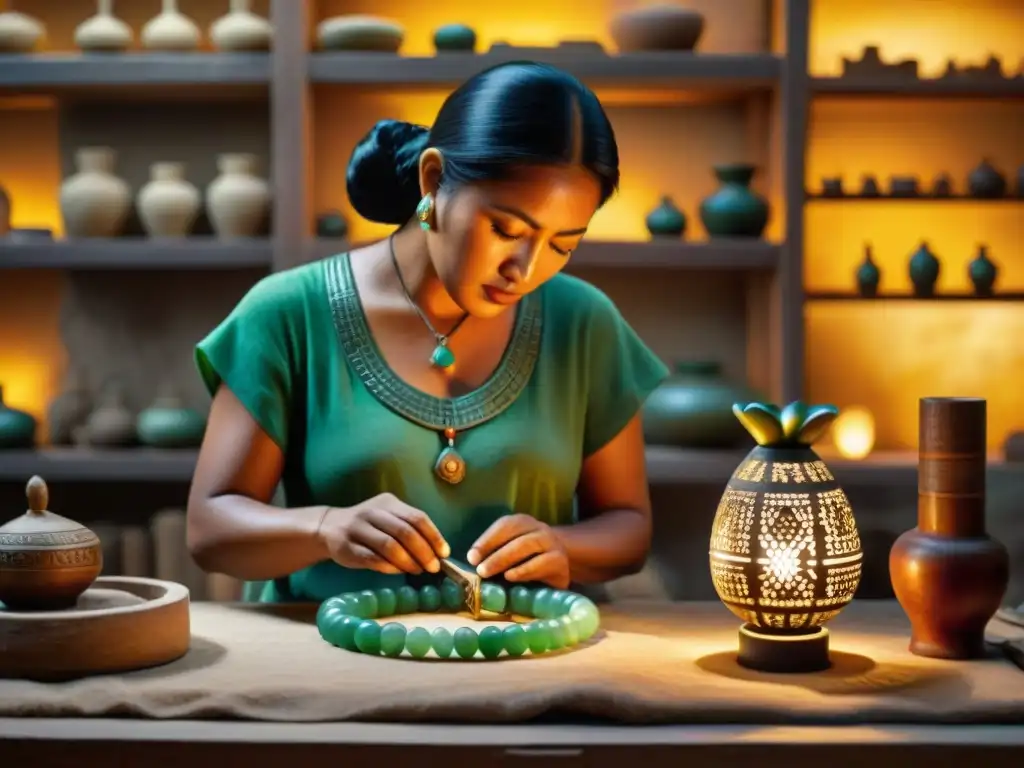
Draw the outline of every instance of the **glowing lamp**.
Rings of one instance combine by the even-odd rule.
[[[824,625],[850,603],[860,582],[862,565],[861,544],[851,505],[829,469],[810,446],[827,431],[840,412],[833,406],[792,402],[781,410],[772,404],[754,403],[733,405],[734,414],[758,443],[734,471],[716,511],[710,545],[710,567],[713,584],[720,599],[744,623],[740,629],[738,662],[745,667],[766,672],[816,672],[829,667],[829,634]]]
[[[874,447],[875,435],[875,421],[870,411],[864,407],[854,406],[843,411],[836,419],[832,429],[832,437],[836,450],[842,458],[853,460],[860,460],[868,456]]]

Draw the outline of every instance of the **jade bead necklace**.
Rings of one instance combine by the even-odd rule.
[[[422,659],[432,651],[437,657],[469,659],[479,655],[486,659],[496,659],[504,653],[509,656],[537,655],[573,646],[592,637],[599,627],[599,613],[595,604],[584,596],[565,590],[516,586],[508,591],[496,583],[482,583],[480,592],[482,609],[488,613],[531,617],[530,622],[505,626],[487,625],[478,631],[469,627],[460,627],[453,632],[443,626],[430,630],[423,627],[408,628],[398,620],[381,623],[377,619],[417,612],[458,611],[466,607],[463,587],[446,577],[440,587],[427,585],[417,589],[408,585],[395,590],[385,588],[344,594],[324,600],[318,611],[316,622],[321,638],[337,647],[366,654]]]

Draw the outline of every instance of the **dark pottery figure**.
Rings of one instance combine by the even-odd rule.
[[[614,16],[610,24],[611,35],[620,53],[628,53],[644,51],[693,51],[703,33],[705,22],[703,15],[690,9],[664,3],[656,5],[627,10]]]
[[[31,414],[5,405],[2,385],[0,385],[0,449],[28,449],[34,447],[37,422]]]
[[[864,175],[862,179],[862,184],[860,192],[860,195],[864,197],[879,197],[881,194],[878,182],[874,175]]]
[[[968,275],[974,287],[975,294],[984,297],[991,297],[998,274],[998,268],[988,257],[988,247],[980,244],[976,258],[971,261],[968,267]]]
[[[316,219],[316,234],[318,237],[336,239],[344,238],[348,232],[347,221],[339,210],[329,210],[318,215]]]
[[[435,30],[433,41],[437,52],[474,52],[477,40],[476,32],[470,27],[464,24],[446,24]]]
[[[864,249],[864,259],[856,271],[856,280],[859,294],[863,297],[870,298],[877,296],[878,289],[881,275],[879,268],[873,259],[873,253],[871,244],[865,244]]]
[[[938,259],[930,250],[926,242],[922,242],[909,261],[909,274],[914,290],[914,296],[921,298],[928,298],[934,296],[936,284],[940,273],[941,264]]]
[[[822,197],[844,197],[843,181],[841,177],[822,178]]]
[[[969,659],[985,657],[984,633],[986,626],[1000,606],[1009,581],[1009,557],[1007,548],[987,535],[985,521],[986,487],[986,400],[977,398],[924,398],[920,401],[918,525],[898,538],[890,552],[890,570],[894,591],[912,626],[910,651],[919,656],[947,659]]]
[[[1003,450],[1004,460],[1008,462],[1024,462],[1024,431],[1016,431],[1009,434],[1004,443]]]
[[[71,369],[67,373],[62,390],[50,403],[47,410],[47,421],[50,444],[56,446],[72,445],[75,430],[84,424],[92,409],[92,398],[85,385],[84,378],[78,371]]]
[[[1004,175],[992,166],[986,158],[968,175],[968,192],[973,197],[985,199],[992,199],[1005,197],[1007,189],[1007,181]]]
[[[934,179],[931,192],[934,197],[943,198],[951,197],[953,190],[952,178],[947,174],[941,174]]]
[[[906,198],[919,196],[919,189],[917,177],[905,176],[893,176],[890,180],[890,195],[893,197]]]
[[[648,444],[692,448],[733,448],[746,443],[747,434],[732,412],[733,402],[753,400],[757,396],[745,386],[730,383],[722,376],[721,365],[714,361],[677,362],[674,374],[650,395],[643,409],[643,429]]]
[[[674,203],[670,196],[664,195],[661,199],[659,205],[648,214],[645,219],[646,226],[651,235],[657,237],[681,237],[685,232],[687,223],[685,215]]]
[[[714,165],[714,172],[722,186],[713,194],[701,202],[700,209],[701,219],[710,237],[761,237],[769,219],[769,207],[766,200],[751,190],[750,185],[756,170],[755,166],[745,163]]]

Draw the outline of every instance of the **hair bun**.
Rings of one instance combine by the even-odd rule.
[[[414,213],[420,198],[418,171],[420,157],[427,144],[430,129],[403,121],[381,120],[367,133],[354,149],[347,168],[346,183],[349,200],[356,212],[370,221],[399,225],[404,224]]]

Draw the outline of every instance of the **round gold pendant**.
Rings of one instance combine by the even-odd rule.
[[[464,479],[466,472],[466,464],[464,460],[454,447],[448,446],[440,454],[435,464],[434,470],[436,475],[441,479],[453,485],[459,483]]]

